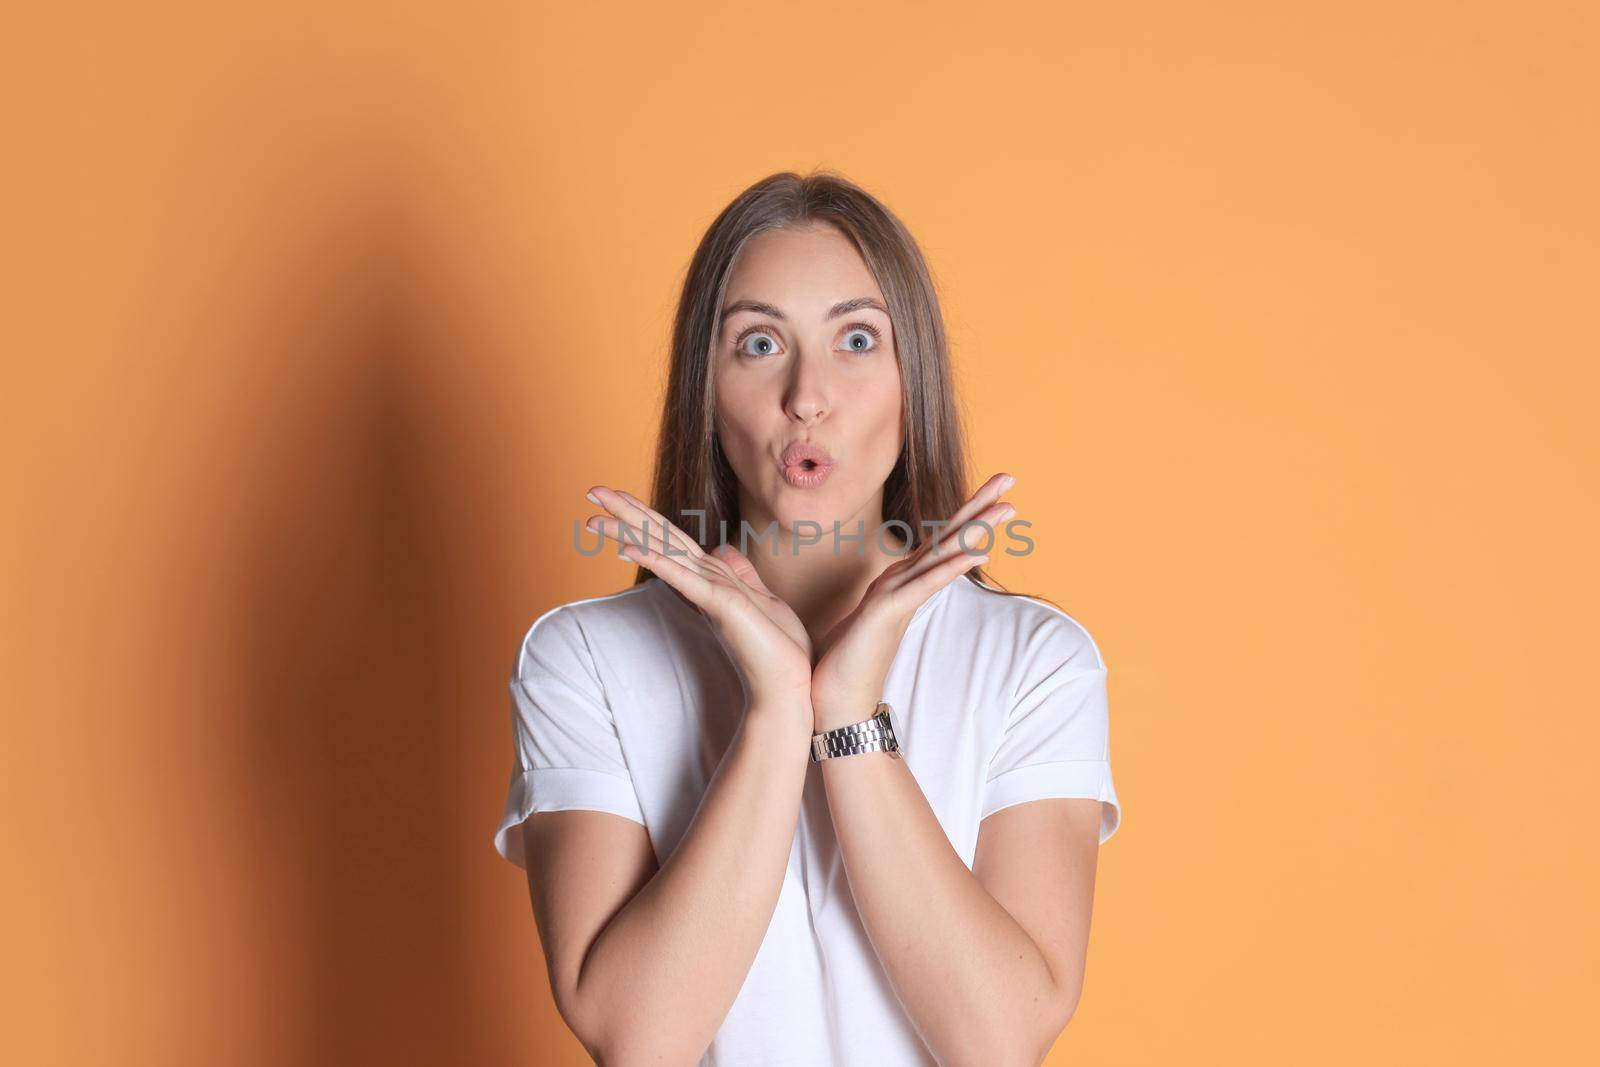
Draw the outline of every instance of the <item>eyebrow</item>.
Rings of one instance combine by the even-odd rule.
[[[721,312],[720,321],[724,321],[733,314],[742,311],[751,311],[766,315],[779,320],[787,320],[783,312],[775,306],[764,302],[752,300],[740,300],[726,306]],[[826,319],[832,319],[863,308],[873,308],[888,315],[887,307],[873,297],[858,297],[836,303],[829,310]]]

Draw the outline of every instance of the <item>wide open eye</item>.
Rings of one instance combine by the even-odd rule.
[[[777,344],[774,338],[764,327],[752,327],[740,335],[735,342],[735,348],[744,354],[759,358],[769,356],[777,351]],[[754,340],[756,344],[753,348],[747,347],[746,342]]]
[[[868,323],[862,322],[851,324],[845,338],[845,344],[848,349],[854,352],[864,353],[874,350],[881,341],[881,330]]]

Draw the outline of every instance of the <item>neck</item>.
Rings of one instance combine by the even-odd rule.
[[[775,519],[750,522],[752,529],[769,535],[759,544],[753,538],[746,544],[746,554],[769,590],[793,609],[818,647],[824,637],[860,603],[870,582],[901,558],[905,550],[899,528],[880,531],[881,511],[876,505],[863,514],[840,520],[840,538],[835,541],[831,523],[819,534],[812,526],[802,525],[796,530]],[[858,526],[864,531],[860,542],[843,540],[856,533]]]

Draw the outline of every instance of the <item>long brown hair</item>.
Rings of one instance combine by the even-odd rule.
[[[884,204],[842,176],[819,168],[804,176],[791,172],[775,173],[754,183],[723,209],[704,234],[689,265],[675,314],[668,381],[657,445],[651,506],[708,549],[721,539],[724,520],[735,544],[741,521],[736,477],[714,434],[711,363],[726,282],[736,255],[750,238],[764,231],[821,221],[833,225],[852,241],[882,290],[893,326],[902,384],[905,446],[884,487],[883,522],[898,520],[908,525],[912,549],[929,535],[922,521],[946,521],[969,497],[965,438],[956,403],[946,330],[929,268],[911,233]],[[1005,595],[1027,595],[1004,590],[979,566],[963,575],[982,588]],[[634,584],[645,582],[652,572],[638,566]]]

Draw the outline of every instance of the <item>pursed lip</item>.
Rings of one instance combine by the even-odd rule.
[[[780,463],[783,468],[799,467],[804,469],[830,468],[835,462],[827,450],[814,442],[797,441],[789,444],[781,454]]]

